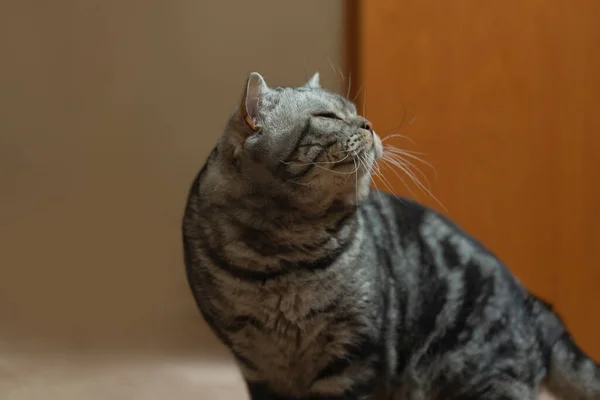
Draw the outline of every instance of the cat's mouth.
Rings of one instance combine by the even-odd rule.
[[[347,156],[338,162],[333,166],[332,170],[343,169],[352,169],[357,170],[364,169],[368,170],[371,166],[374,161],[378,158],[376,149],[374,145],[370,147],[366,147],[348,152]]]
[[[347,158],[342,161],[337,162],[333,167],[332,169],[334,170],[346,167],[356,167],[358,162],[357,158],[356,158],[352,156]]]
[[[376,161],[377,160],[379,160],[383,155],[383,144],[381,139],[373,130],[373,147]]]
[[[383,148],[381,140],[377,134],[373,131],[369,131],[363,130],[363,131],[347,139],[342,152],[344,156],[329,167],[332,171],[345,173],[356,172],[360,170],[367,171],[371,169],[374,163],[382,157],[383,153]]]

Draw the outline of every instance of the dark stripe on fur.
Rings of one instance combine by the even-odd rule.
[[[440,243],[442,248],[444,261],[449,268],[453,268],[460,267],[460,260],[458,254],[454,245],[450,242],[450,238],[446,237]]]
[[[350,246],[353,242],[355,237],[355,231],[348,237],[338,248],[327,255],[318,259],[295,263],[284,261],[280,262],[280,268],[276,270],[264,271],[266,270],[253,270],[233,264],[220,255],[220,254],[206,242],[204,248],[210,260],[222,270],[235,277],[246,281],[263,282],[281,277],[289,273],[301,270],[314,271],[322,270],[326,269],[334,263]]]
[[[352,208],[351,210],[341,215],[333,227],[327,227],[325,231],[331,235],[335,235],[339,233],[348,223],[356,224],[356,209]]]
[[[251,228],[244,228],[244,232],[241,238],[243,242],[255,252],[264,257],[282,256],[286,255],[303,253],[304,254],[312,254],[318,251],[329,242],[331,241],[332,237],[327,237],[319,241],[312,244],[296,245],[274,241],[269,237],[270,233]]]
[[[326,269],[337,261],[338,258],[343,255],[354,242],[356,234],[356,225],[353,230],[346,240],[342,242],[338,248],[330,252],[330,254],[315,260],[307,261],[296,263],[282,262],[283,268],[292,269],[302,269],[310,271],[317,271]]]
[[[257,271],[235,265],[231,263],[217,253],[210,245],[206,245],[205,250],[208,256],[215,265],[232,276],[247,281],[262,282],[280,277],[290,272],[283,269],[268,271]]]
[[[332,360],[324,367],[319,371],[314,381],[316,381],[330,377],[339,375],[352,364],[366,360],[369,356],[382,353],[382,345],[377,338],[366,337],[362,337],[355,345],[346,345],[346,350],[345,354]]]
[[[384,288],[390,284],[394,287],[387,290],[382,290],[383,302],[383,321],[380,329],[381,335],[380,341],[386,345],[389,336],[393,337],[392,333],[399,334],[398,329],[401,325],[404,326],[402,319],[406,306],[396,294],[397,290],[395,284],[397,280],[396,272],[394,266],[391,256],[396,248],[396,243],[392,228],[382,209],[385,204],[381,204],[382,199],[380,197],[379,200],[372,203],[379,216],[378,221],[384,226],[386,234],[384,242],[378,240],[374,243],[377,251],[376,258],[379,264],[383,266],[384,275],[381,278],[381,283]],[[390,379],[394,369],[398,364],[398,348],[396,347],[395,359],[391,359],[390,354],[387,359],[382,356],[379,365],[375,366],[377,370],[377,374],[382,377],[386,375],[386,379]],[[375,237],[375,226],[374,218],[369,218],[366,214],[364,220],[370,237]],[[397,320],[390,320],[389,315],[390,304],[392,301],[391,295],[396,295]],[[384,351],[387,353],[388,349],[384,347]],[[395,341],[397,342],[398,338],[397,335]]]
[[[284,159],[285,163],[293,162],[296,158],[298,151],[300,147],[303,143],[303,141],[310,132],[311,130],[311,120],[312,119],[308,118],[301,132],[298,136],[297,140],[293,148],[290,152]],[[285,166],[287,164],[282,164]]]
[[[460,309],[454,320],[453,325],[431,344],[428,350],[428,354],[435,355],[455,349],[458,345],[467,342],[471,337],[470,333],[472,330],[468,324],[469,316],[474,312],[480,312],[484,307],[488,300],[494,293],[494,280],[493,276],[486,277],[482,276],[480,266],[474,263],[470,263],[465,266],[465,270],[463,276],[463,290],[462,301]]]
[[[436,328],[436,319],[443,309],[447,301],[448,287],[446,280],[439,276],[439,272],[436,267],[430,249],[421,238],[420,243],[419,290],[422,292],[420,296],[421,300],[420,315],[413,329],[414,337],[419,338],[416,342],[422,342]]]
[[[336,297],[338,298],[333,299],[330,303],[325,306],[321,308],[315,308],[311,309],[305,317],[307,320],[314,318],[319,315],[326,315],[330,314],[339,309],[341,301],[341,297]]]
[[[223,328],[229,334],[235,333],[240,331],[248,326],[251,326],[260,331],[264,331],[264,324],[254,317],[249,315],[240,315],[234,317],[232,321]]]
[[[288,179],[293,179],[297,180],[302,178],[309,174],[316,166],[316,164],[313,160],[312,162],[306,164],[308,164],[303,169],[298,172],[292,173],[289,174]],[[322,154],[322,151],[321,153],[318,154]]]
[[[494,321],[489,327],[484,336],[484,341],[489,342],[496,338],[496,336],[503,332],[507,329],[505,317],[504,315]]]

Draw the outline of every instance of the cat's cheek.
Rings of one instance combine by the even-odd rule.
[[[324,190],[329,190],[331,194],[340,200],[343,204],[350,205],[356,205],[356,193],[354,185],[349,185],[347,179],[343,176],[339,175],[331,176],[331,180],[325,185],[323,187]]]

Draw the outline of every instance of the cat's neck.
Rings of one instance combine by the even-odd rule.
[[[297,207],[292,203],[279,198],[266,196],[261,199],[246,199],[246,201],[231,202],[228,206],[220,208],[227,215],[229,219],[238,223],[240,227],[244,227],[266,235],[275,235],[286,232],[305,233],[310,236],[320,231],[325,231],[335,235],[336,227],[342,219],[355,218],[358,208],[354,205],[350,205],[335,201],[320,209]]]

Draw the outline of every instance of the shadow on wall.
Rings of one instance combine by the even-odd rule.
[[[265,1],[249,6],[241,0],[226,3],[189,1],[103,2],[8,0],[0,17],[0,88],[0,108],[5,113],[0,120],[0,338],[9,351],[72,351],[129,352],[146,351],[218,352],[222,349],[201,321],[185,279],[180,238],[180,221],[189,184],[208,154],[239,97],[248,71],[259,70],[272,85],[301,84],[306,75],[320,69],[324,84],[336,90],[341,83],[329,64],[341,65],[342,1],[323,2],[314,0],[298,3]]]

